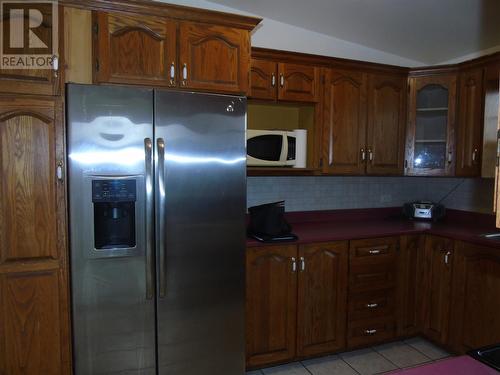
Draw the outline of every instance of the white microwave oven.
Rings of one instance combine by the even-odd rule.
[[[247,132],[247,166],[290,166],[296,168],[306,168],[307,146],[307,130],[300,129],[292,131],[274,130],[253,130],[249,129]]]

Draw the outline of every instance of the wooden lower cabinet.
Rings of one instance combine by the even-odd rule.
[[[461,242],[457,242],[453,265],[453,292],[450,337],[451,347],[458,352],[464,352],[500,342],[500,320],[498,316],[500,309],[500,254],[499,250]]]
[[[71,373],[67,261],[65,184],[56,177],[56,166],[64,160],[64,129],[62,119],[62,101],[53,98],[10,96],[0,96],[0,214],[0,374],[67,374]]]
[[[450,314],[451,287],[452,265],[452,260],[454,252],[454,241],[450,239],[436,236],[426,236],[424,256],[424,274],[421,286],[424,292],[422,303],[423,325],[423,332],[426,337],[438,343],[447,344],[448,337]]]
[[[252,367],[291,360],[295,356],[296,346],[296,320],[297,298],[297,245],[288,246],[276,246],[260,247],[248,249],[246,259],[246,361],[248,367]]]
[[[297,356],[303,357],[336,351],[345,346],[345,323],[347,296],[347,273],[348,245],[347,241],[305,245],[299,248],[298,305]]]
[[[252,368],[291,360],[295,358],[311,356],[336,351],[345,347],[345,330],[347,275],[347,241],[306,245],[299,248],[294,245],[285,245],[251,248],[247,250],[246,271],[247,284],[246,311],[246,336],[247,344],[246,353],[247,367]]]
[[[421,303],[424,291],[421,286],[424,278],[423,273],[424,255],[425,235],[405,235],[400,237],[400,249],[398,261],[398,284],[397,288],[398,292],[397,304],[398,318],[398,336],[409,336],[417,334],[422,330],[422,324]]]

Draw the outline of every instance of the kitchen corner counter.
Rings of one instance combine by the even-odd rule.
[[[287,243],[302,244],[346,240],[405,235],[426,233],[464,241],[490,247],[500,248],[500,240],[494,240],[478,237],[482,234],[500,232],[495,226],[495,219],[493,215],[484,214],[455,210],[447,210],[446,219],[436,223],[406,219],[401,216],[401,208],[395,208],[365,209],[325,211],[294,212],[286,214],[286,218],[292,226],[293,232],[298,236],[298,240]],[[246,247],[267,246],[273,243],[264,243],[248,238]]]
[[[468,356],[461,356],[459,357],[442,360],[438,362],[409,369],[392,372],[389,374],[408,375],[494,375],[499,373],[495,370]]]

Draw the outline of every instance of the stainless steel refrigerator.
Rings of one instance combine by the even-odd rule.
[[[67,86],[67,103],[72,311],[74,343],[74,366],[76,375],[119,374],[208,375],[243,375],[245,366],[244,341],[244,273],[246,178],[245,128],[246,124],[246,99],[242,97],[112,86],[72,85]]]

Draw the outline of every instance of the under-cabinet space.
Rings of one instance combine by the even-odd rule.
[[[274,172],[280,174],[284,169],[289,174],[300,173],[306,171],[312,173],[317,164],[317,146],[316,120],[316,106],[311,104],[289,103],[268,103],[251,101],[248,103],[247,122],[248,131],[247,138],[247,151],[249,156],[248,171],[253,174],[266,174]],[[293,132],[300,130],[301,134],[294,134],[298,138],[283,138],[282,134],[255,132],[256,131],[270,131]],[[287,147],[287,155],[283,155],[283,146]],[[288,139],[289,144],[283,145],[284,139]],[[305,165],[301,162],[305,157]]]

